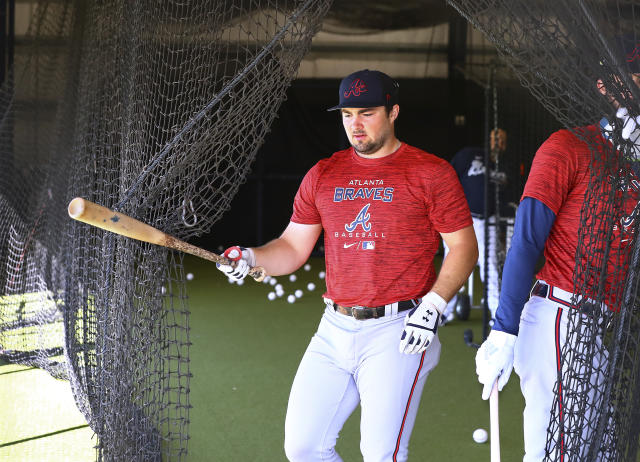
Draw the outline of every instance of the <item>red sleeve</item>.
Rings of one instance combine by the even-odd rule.
[[[557,215],[574,183],[577,163],[576,151],[575,147],[578,142],[576,136],[566,130],[560,130],[549,137],[536,152],[521,200],[525,197],[529,197],[539,200]]]
[[[435,230],[441,233],[449,233],[454,232],[473,224],[467,201],[462,187],[455,171],[449,163],[443,161],[435,171],[433,176],[434,180],[431,184],[431,197],[428,199],[427,206],[430,212],[430,219],[433,224]]]
[[[318,181],[320,168],[317,164],[309,170],[303,179],[294,199],[291,221],[300,224],[317,224],[321,223],[321,218],[316,206],[315,202],[316,186]]]

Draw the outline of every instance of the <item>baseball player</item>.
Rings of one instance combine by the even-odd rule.
[[[322,230],[324,234],[327,291],[324,295],[325,310],[318,328],[301,361],[291,389],[285,424],[285,452],[290,461],[342,461],[334,448],[344,421],[361,404],[361,451],[365,462],[407,461],[409,440],[427,376],[438,362],[441,347],[437,334],[440,316],[447,302],[466,280],[477,258],[477,247],[468,206],[454,171],[446,161],[399,141],[395,136],[394,125],[399,113],[398,84],[381,71],[361,70],[342,80],[339,91],[339,104],[329,110],[339,110],[351,147],[318,162],[305,176],[295,197],[291,221],[280,237],[260,247],[242,250],[237,267],[223,266],[219,269],[236,279],[246,276],[249,266],[260,265],[272,276],[292,273],[307,260]],[[433,261],[442,236],[451,251],[436,277]]]
[[[485,284],[485,209],[484,192],[486,168],[485,163],[485,150],[478,147],[466,147],[457,152],[451,160],[451,164],[456,172],[462,186],[471,211],[474,230],[477,239],[479,252],[478,262],[481,279]],[[500,172],[495,169],[495,163],[499,154],[504,152],[506,148],[506,132],[499,128],[496,135],[495,131],[491,131],[490,144],[491,143],[487,213],[489,218],[488,235],[489,248],[486,257],[487,265],[487,292],[488,296],[487,303],[493,320],[498,304],[498,268],[496,242],[498,232],[495,225],[495,184],[503,185],[507,182],[505,172]],[[452,319],[457,301],[457,294],[449,302],[444,314],[444,318],[447,322]],[[448,253],[448,249],[445,242],[444,247],[445,258]]]
[[[585,309],[590,305],[583,300],[572,303],[573,280],[581,212],[590,175],[589,167],[593,146],[605,146],[608,141],[603,127],[609,126],[609,120],[603,119],[600,123],[570,131],[561,130],[551,135],[536,152],[516,216],[514,233],[504,267],[498,308],[492,330],[476,354],[476,370],[479,380],[484,386],[482,397],[486,400],[496,379],[499,391],[505,386],[513,367],[519,376],[525,403],[523,418],[525,462],[540,461],[544,459],[547,433],[554,397],[554,387],[562,367],[559,356],[567,337],[567,320],[569,310],[580,310],[581,316],[588,316]],[[629,245],[632,241],[631,230],[615,225],[611,245],[613,249]],[[628,185],[629,198],[620,214],[631,216],[638,202],[638,194]],[[537,280],[531,289],[528,282],[533,279],[534,265],[543,250],[546,262],[536,276]],[[607,97],[607,92],[600,80],[597,88]],[[600,364],[607,358],[595,356],[594,362]],[[634,125],[636,132],[631,138],[638,139],[640,130]],[[611,300],[607,300],[607,309],[615,309]],[[583,255],[581,265],[586,265],[589,257]],[[636,74],[633,79],[640,84],[640,75]],[[640,63],[636,62],[636,72],[640,72]],[[616,108],[620,104],[609,97]],[[562,383],[557,385],[561,393]]]

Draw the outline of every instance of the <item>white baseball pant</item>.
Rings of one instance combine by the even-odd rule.
[[[400,353],[398,347],[407,311],[385,316],[377,319],[360,320],[338,313],[332,307],[327,307],[318,328],[303,357],[295,377],[290,394],[285,425],[285,453],[291,462],[338,462],[342,460],[335,450],[336,441],[344,423],[360,403],[361,408],[360,447],[364,462],[398,462],[407,460],[409,439],[413,428],[421,396],[428,374],[438,363],[441,347],[437,336],[423,354],[409,355]]]
[[[525,305],[521,316],[514,354],[514,369],[520,378],[520,385],[525,401],[525,408],[523,414],[524,445],[525,453],[523,462],[540,462],[544,459],[548,428],[554,400],[559,367],[566,371],[560,360],[561,351],[567,339],[567,328],[570,310],[575,310],[570,305],[572,293],[548,285],[548,293],[546,297],[532,295]],[[569,395],[561,392],[560,398],[564,407],[570,409],[577,404],[566,401]],[[606,355],[596,356],[594,362],[596,366],[603,366],[606,361]],[[597,338],[595,347],[596,351],[602,351],[601,339]],[[554,435],[554,441],[562,441],[563,435]],[[585,397],[592,403],[596,399],[592,396]],[[589,441],[588,435],[583,435],[584,440]],[[592,404],[585,407],[593,410]],[[593,376],[591,380],[602,380]]]

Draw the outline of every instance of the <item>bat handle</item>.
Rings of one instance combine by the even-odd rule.
[[[257,282],[262,282],[266,275],[266,272],[264,268],[260,266],[255,266],[250,269],[248,274]]]
[[[490,428],[491,462],[500,462],[500,452],[499,429],[499,405],[498,407],[499,399],[498,383],[497,379],[494,383],[490,396]]]

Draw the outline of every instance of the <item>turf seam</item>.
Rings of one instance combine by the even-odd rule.
[[[0,448],[22,443],[38,439],[56,435],[62,433],[88,427],[88,423],[83,425],[81,425],[48,433],[19,440],[11,442],[0,444]]]

